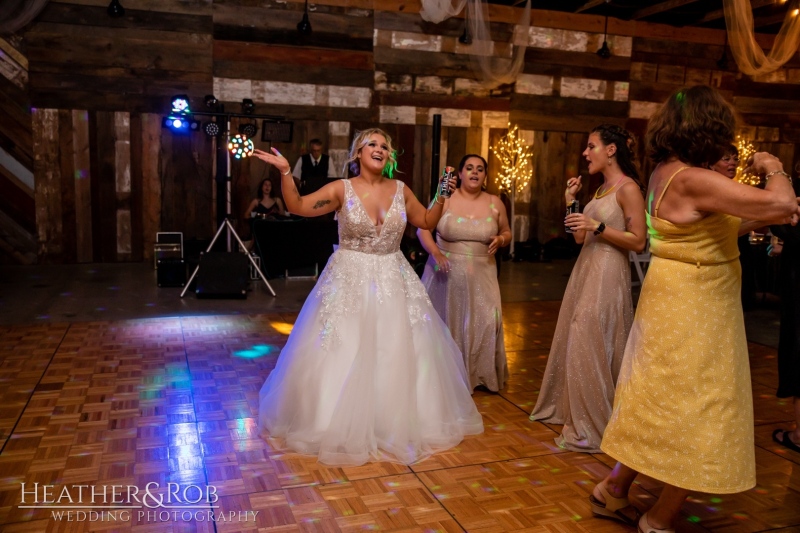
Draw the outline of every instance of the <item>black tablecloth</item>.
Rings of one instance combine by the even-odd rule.
[[[293,218],[284,220],[254,219],[252,227],[255,249],[261,258],[262,269],[267,277],[275,277],[284,274],[286,269],[319,266],[321,271],[333,251],[333,244],[338,243],[338,233],[337,222],[329,219],[301,218]]]

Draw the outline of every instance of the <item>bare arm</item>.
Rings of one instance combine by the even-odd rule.
[[[245,212],[245,214],[244,218],[247,219],[251,218],[251,213],[253,212],[259,201],[258,199],[254,199],[249,205]]]
[[[679,174],[675,184],[685,203],[685,209],[691,209],[696,212],[718,212],[740,217],[745,220],[777,222],[788,222],[788,219],[800,213],[796,197],[788,179],[781,173],[773,173],[763,190],[728,179],[716,172],[698,168],[691,168]],[[754,157],[752,168],[754,172],[764,174],[782,170],[782,164],[777,158],[765,153],[757,153]]]
[[[419,229],[434,230],[444,211],[444,205],[445,199],[436,195],[428,208],[426,210],[410,190],[407,186],[404,190],[404,198],[406,207],[407,221]],[[450,181],[450,191],[454,190],[458,179],[454,175]]]
[[[581,176],[570,178],[567,182],[567,186],[565,192],[565,197],[566,205],[569,206],[571,202],[576,199],[576,195],[582,188],[582,180]],[[586,231],[582,230],[573,230],[572,235],[577,244],[582,244],[585,239]]]
[[[756,221],[746,220],[742,220],[739,229],[738,235],[741,236],[749,233],[750,232],[770,225],[770,222],[761,221],[755,220]]]
[[[278,207],[278,212],[281,216],[285,216],[286,214],[286,210],[284,206],[283,202],[280,198],[276,198],[276,203]]]
[[[302,197],[298,191],[294,179],[289,171],[290,167],[288,161],[273,147],[274,155],[258,149],[254,151],[254,156],[276,167],[281,173],[281,180],[282,194],[286,204],[286,208],[292,213],[307,217],[319,216],[337,210],[342,206],[344,185],[338,180],[328,184],[313,193]]]
[[[611,227],[606,227],[602,234],[603,239],[615,245],[628,250],[640,252],[645,248],[647,234],[646,225],[644,200],[637,184],[632,181],[624,184],[615,195],[622,209],[626,227],[622,230]],[[568,216],[565,221],[574,229],[577,242],[583,242],[587,231],[596,231],[602,221],[592,219],[583,214],[576,213]]]
[[[441,250],[436,243],[431,231],[426,229],[418,229],[416,233],[423,247],[435,261],[437,269],[447,273],[450,269],[450,264],[448,258]]]
[[[499,197],[491,195],[491,208],[496,214],[498,222],[498,233],[493,239],[489,246],[488,254],[492,255],[496,253],[498,249],[509,245],[512,238],[509,222],[505,207]]]

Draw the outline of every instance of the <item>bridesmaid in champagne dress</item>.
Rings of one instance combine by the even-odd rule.
[[[675,520],[690,491],[720,494],[740,492],[751,488],[756,484],[753,416],[749,362],[740,297],[741,271],[738,261],[737,234],[765,221],[744,223],[740,220],[796,221],[800,208],[778,159],[762,152],[754,155],[752,171],[767,175],[766,190],[741,184],[699,165],[719,158],[735,136],[734,110],[716,90],[702,85],[677,91],[650,120],[647,137],[648,154],[656,166],[649,183],[647,220],[653,257],[642,290],[624,357],[612,413],[601,444],[602,451],[618,461],[611,473],[594,488],[590,501],[594,514],[631,523],[631,508],[626,494],[639,472],[666,484],[654,506],[638,519],[639,533],[674,533]]]
[[[539,397],[530,419],[564,426],[556,442],[560,447],[574,451],[599,453],[601,439],[611,413],[616,383],[633,317],[629,250],[641,251],[645,247],[646,234],[643,197],[638,182],[638,171],[634,163],[633,138],[626,130],[614,125],[600,125],[591,132],[584,155],[588,160],[590,173],[602,173],[604,182],[581,214],[570,215],[565,222],[574,230],[575,242],[584,243],[564,295]],[[571,178],[565,195],[568,204],[580,188],[580,178]]]
[[[430,254],[422,277],[422,281],[439,316],[444,320],[463,355],[472,391],[480,385],[495,393],[504,386],[508,375],[503,334],[501,303],[495,255],[499,248],[510,244],[511,233],[504,205],[499,198],[482,190],[487,176],[487,163],[480,155],[469,154],[463,157],[458,168],[461,185],[445,203],[443,215],[436,229],[437,235],[435,242],[431,231],[419,229],[417,234],[423,246]]]

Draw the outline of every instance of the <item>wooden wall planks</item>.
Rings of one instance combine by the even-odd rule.
[[[476,81],[470,65],[470,47],[457,42],[464,25],[458,18],[434,26],[420,19],[417,0],[321,0],[311,13],[312,36],[300,38],[295,30],[305,5],[299,0],[126,0],[126,18],[108,19],[105,0],[53,0],[24,36],[28,59],[30,94],[20,90],[14,68],[0,66],[0,97],[0,110],[13,120],[0,122],[0,146],[35,170],[37,221],[42,254],[61,261],[110,261],[150,259],[156,230],[184,231],[185,237],[210,238],[215,222],[212,141],[200,134],[185,138],[161,130],[160,119],[172,95],[186,93],[196,100],[211,92],[236,112],[242,98],[254,98],[257,113],[286,116],[295,122],[295,139],[277,147],[293,159],[305,152],[310,137],[321,137],[338,158],[342,158],[353,130],[381,123],[403,149],[401,176],[422,199],[429,193],[429,125],[434,112],[444,115],[443,150],[452,165],[467,151],[485,155],[510,120],[534,139],[537,161],[530,205],[519,206],[530,219],[532,235],[543,240],[561,234],[561,182],[582,166],[581,153],[587,131],[601,122],[614,122],[643,134],[647,118],[672,91],[686,84],[707,83],[719,88],[766,143],[780,152],[787,165],[795,164],[800,132],[800,59],[795,58],[774,74],[754,80],[718,65],[724,46],[724,31],[665,27],[641,22],[609,21],[611,58],[603,60],[594,53],[602,41],[603,17],[534,10],[522,77],[515,85],[490,90]],[[239,216],[267,168],[254,161],[233,168],[233,213]],[[491,6],[495,54],[504,57],[519,11],[507,6]],[[31,105],[45,110],[32,136],[25,126]],[[46,148],[38,166],[33,162],[34,145]],[[52,119],[59,141],[49,138]],[[49,161],[56,162],[56,175],[50,174]]]

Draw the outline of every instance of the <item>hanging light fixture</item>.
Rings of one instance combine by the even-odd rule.
[[[107,8],[107,12],[110,17],[115,18],[119,18],[125,16],[125,11],[123,7],[118,0],[111,0],[111,1]]]
[[[611,52],[608,46],[607,40],[608,17],[606,14],[605,22],[604,35],[604,39],[601,48],[596,52],[598,56],[604,59],[610,58]]]
[[[252,99],[247,98],[242,100],[241,108],[243,114],[250,115],[254,113],[255,109],[255,105]]]
[[[298,32],[304,35],[310,35],[312,32],[312,28],[310,23],[308,14],[309,12],[308,4],[308,0],[305,0],[305,7],[303,16],[301,20],[297,25]]]
[[[729,67],[727,54],[728,38],[728,34],[726,30],[725,43],[723,47],[723,51],[722,55],[716,64],[722,70],[728,70],[728,65]]]
[[[458,39],[461,44],[468,45],[472,44],[472,36],[469,30],[468,19],[468,15],[465,10],[464,26],[463,33]]]

